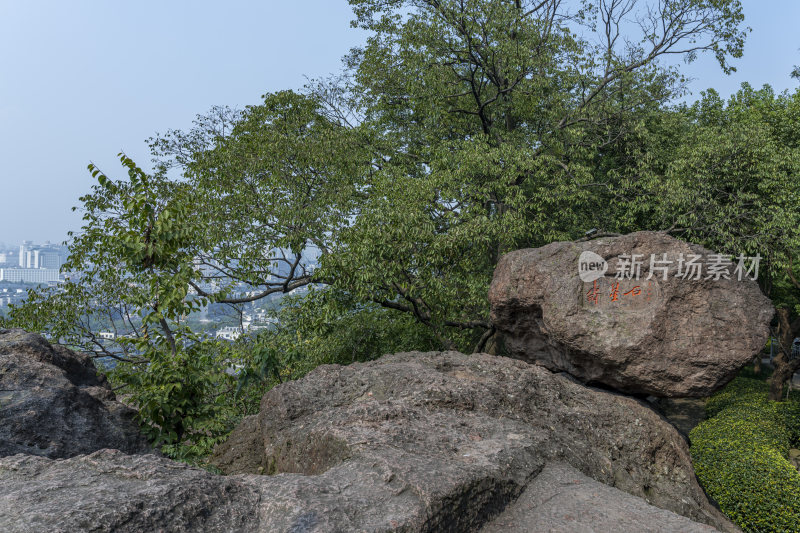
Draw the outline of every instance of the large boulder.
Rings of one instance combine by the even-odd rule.
[[[106,380],[98,375],[90,357],[47,342],[43,337],[20,330],[0,329],[0,457],[19,453],[56,458],[64,458],[93,452],[105,448],[114,448],[130,453],[142,453],[150,451],[133,418],[135,412],[117,401]]]
[[[492,321],[503,337],[505,345],[511,356],[558,371],[566,371],[585,383],[606,385],[622,392],[668,397],[704,397],[725,384],[764,347],[774,308],[743,269],[740,281],[736,261],[726,266],[715,253],[660,233],[640,232],[618,237],[606,237],[584,242],[557,242],[535,249],[518,250],[504,255],[497,266],[489,293]],[[640,262],[639,280],[630,266]],[[690,260],[701,269],[698,280],[696,267],[689,267]],[[579,271],[579,259],[583,257],[583,277]],[[617,280],[618,271],[627,276]]]
[[[617,531],[643,531],[642,524],[661,516],[680,522],[678,515],[728,531],[737,530],[708,501],[694,475],[686,442],[670,424],[637,399],[586,387],[567,376],[513,359],[449,352],[394,354],[373,363],[319,367],[303,379],[278,386],[263,396],[260,414],[247,418],[215,452],[212,462],[227,474],[268,474],[267,480],[281,480],[280,498],[271,493],[268,505],[278,532],[301,522],[309,526],[301,531],[477,531],[524,494],[542,501],[555,494],[543,492],[550,483],[535,483],[550,463],[566,464],[596,482],[619,490],[605,491],[601,509],[583,511],[631,518]],[[572,512],[580,512],[580,503],[563,503]],[[563,530],[576,530],[564,516]],[[557,513],[551,513],[550,524],[558,524]],[[683,530],[702,531],[696,524]],[[587,495],[573,494],[578,502]]]

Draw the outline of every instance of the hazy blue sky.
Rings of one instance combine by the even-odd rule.
[[[365,37],[348,25],[352,15],[346,0],[178,1],[139,1],[135,2],[0,0],[0,242],[17,243],[23,239],[61,241],[68,230],[80,228],[80,216],[70,210],[93,183],[85,167],[92,160],[112,176],[121,174],[115,155],[122,150],[146,167],[150,159],[144,140],[157,132],[190,127],[193,117],[214,105],[242,106],[257,102],[264,92],[302,86],[306,76],[317,77],[338,71],[341,56]],[[799,84],[788,76],[794,64],[800,64],[800,3],[796,0],[743,0],[747,25],[752,27],[743,59],[736,61],[738,72],[727,78],[709,56],[684,68],[696,80],[690,85],[695,95],[711,86],[727,97],[745,80],[756,86],[769,82],[776,90],[793,89]]]

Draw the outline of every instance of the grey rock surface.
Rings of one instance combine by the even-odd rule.
[[[130,455],[117,450],[101,450],[60,460],[23,453],[0,458],[0,530],[5,533],[142,532],[422,532],[519,531],[520,522],[534,515],[552,531],[575,531],[576,522],[625,520],[627,524],[676,524],[688,531],[705,531],[703,523],[725,531],[738,531],[708,501],[695,480],[685,442],[668,422],[636,399],[583,386],[567,376],[511,358],[436,352],[394,354],[371,363],[319,367],[301,380],[280,385],[263,396],[261,414],[246,419],[214,455],[217,466],[231,475],[221,476],[150,454]],[[569,478],[581,480],[580,490],[568,490],[558,484]]]
[[[98,376],[90,357],[47,342],[43,337],[20,330],[0,329],[0,457],[20,453],[57,458],[63,458],[88,453],[105,448],[113,448],[132,453],[148,453],[149,447],[133,418],[135,412],[118,402],[105,379]]]
[[[243,532],[260,531],[258,514],[259,490],[241,480],[219,476],[153,455],[128,455],[116,450],[101,450],[91,454],[58,460],[21,454],[0,459],[0,530],[6,533],[149,532]]]
[[[712,252],[660,233],[639,232],[619,237],[606,237],[584,242],[555,242],[540,248],[514,251],[502,257],[495,271],[489,294],[492,319],[512,356],[557,371],[565,371],[587,384],[602,384],[623,392],[664,397],[705,397],[725,384],[764,347],[774,309],[753,280],[738,280],[734,264],[727,267],[731,279],[707,279],[708,265],[716,262]],[[597,281],[585,282],[579,276],[579,258],[583,252],[592,252],[606,261],[608,270]],[[616,279],[616,273],[635,253],[642,262],[639,279]],[[686,274],[692,255],[702,256],[696,263],[706,266],[699,280],[678,278],[679,268]],[[650,256],[657,260],[651,272]]]
[[[375,362],[346,366],[321,366],[299,381],[279,385],[263,396],[260,413],[245,420],[215,452],[213,463],[228,474],[256,473],[273,474],[272,478],[301,473],[309,483],[320,484],[316,494],[338,495],[338,504],[330,505],[349,520],[347,529],[375,531],[475,531],[517,499],[550,461],[565,462],[592,479],[664,509],[723,530],[737,530],[708,501],[695,478],[685,440],[660,415],[633,398],[585,387],[566,376],[521,361],[482,354],[468,356],[454,352],[390,354]]]
[[[565,463],[549,463],[534,477],[519,497],[486,525],[475,524],[462,529],[454,515],[460,511],[456,506],[445,510],[442,517],[451,520],[434,523],[405,521],[404,497],[382,489],[374,494],[364,494],[365,485],[382,480],[365,470],[365,481],[352,488],[353,476],[337,481],[335,473],[356,474],[349,470],[334,469],[330,474],[309,477],[296,474],[219,476],[153,455],[127,455],[115,450],[104,450],[60,461],[22,454],[0,459],[0,531],[7,533],[81,533],[200,532],[204,533],[402,531],[479,531],[483,533],[553,532],[702,533],[718,530],[648,504],[643,500],[588,478]]]
[[[643,500],[593,480],[564,463],[549,463],[530,484],[516,501],[507,507],[502,514],[482,529],[480,533],[528,533],[532,531],[539,533],[709,533],[717,530],[711,527],[648,504]]]

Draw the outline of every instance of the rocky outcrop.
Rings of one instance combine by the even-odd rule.
[[[707,533],[716,529],[651,505],[633,496],[593,480],[563,462],[545,465],[520,496],[487,525],[457,529],[459,521],[432,523],[410,523],[402,518],[406,500],[413,498],[413,487],[408,494],[392,494],[384,503],[379,498],[387,492],[371,495],[362,493],[365,483],[350,487],[353,477],[337,482],[334,471],[326,475],[309,477],[297,474],[219,476],[151,455],[127,455],[112,449],[64,460],[55,460],[22,454],[0,459],[0,529],[5,533],[75,532],[90,531],[97,533],[140,533],[146,531],[215,533],[302,532],[479,531],[483,533],[573,532],[668,533]],[[462,509],[448,506],[445,516],[453,517]],[[371,510],[369,504],[378,504],[378,509]]]
[[[227,474],[268,474],[284,483],[283,498],[292,493],[292,504],[270,503],[286,510],[294,521],[305,520],[309,531],[476,531],[523,496],[543,503],[547,493],[537,480],[551,463],[564,463],[599,483],[619,490],[605,491],[602,512],[631,518],[630,527],[618,531],[642,531],[634,526],[662,514],[680,522],[675,514],[725,530],[737,530],[708,502],[694,475],[685,441],[669,423],[637,400],[614,393],[588,388],[563,375],[513,359],[450,352],[394,354],[371,363],[320,367],[301,380],[277,386],[263,397],[260,414],[246,419],[216,451],[213,463]],[[539,510],[557,521],[557,513],[539,506]],[[576,510],[582,494],[570,504]],[[280,524],[294,523],[284,515]],[[698,524],[686,531],[704,530]]]
[[[555,242],[540,248],[514,251],[500,258],[489,293],[492,319],[512,356],[557,371],[566,371],[585,383],[600,383],[623,392],[668,397],[705,397],[727,382],[764,347],[773,310],[771,303],[745,274],[740,282],[735,262],[726,266],[713,252],[659,233],[641,232],[619,237],[601,238],[586,242]],[[583,255],[584,278],[579,274],[579,259]],[[615,279],[620,271],[632,279]],[[638,263],[639,279],[634,278]]]
[[[562,531],[612,530],[621,532],[714,530],[737,531],[707,500],[693,475],[686,444],[673,427],[639,401],[614,393],[588,388],[543,368],[508,358],[447,352],[394,354],[371,363],[320,367],[301,380],[277,386],[264,397],[260,414],[247,419],[215,454],[216,465],[231,475],[221,476],[152,455],[129,455],[112,449],[58,460],[23,454],[0,458],[0,532],[16,533],[47,531],[139,532],[143,531],[198,532],[465,532]]]
[[[43,337],[20,330],[0,330],[0,457],[21,453],[52,458],[64,458],[93,452],[105,448],[114,448],[130,453],[148,452],[149,448],[133,418],[134,412],[116,400],[107,382],[97,375],[94,365],[88,355],[76,353],[59,346],[51,346]]]

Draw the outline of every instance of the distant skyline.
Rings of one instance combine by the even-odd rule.
[[[80,229],[80,214],[70,211],[94,183],[85,167],[91,160],[111,176],[123,175],[115,155],[122,150],[147,169],[151,160],[144,140],[161,131],[190,128],[193,118],[217,104],[239,108],[259,102],[261,94],[278,89],[300,89],[308,77],[321,77],[340,71],[340,59],[351,47],[364,43],[365,34],[348,26],[353,14],[345,0],[267,1],[230,1],[225,3],[198,1],[115,3],[100,0],[67,2],[27,2],[0,0],[0,242],[18,246],[22,240],[62,242],[68,230]],[[752,27],[742,59],[732,61],[738,72],[726,77],[710,55],[703,56],[682,70],[692,78],[690,102],[711,86],[727,99],[745,80],[757,88],[768,82],[778,92],[799,86],[789,75],[794,65],[800,64],[800,39],[795,26],[800,17],[800,2],[785,0],[766,1],[744,0],[745,25]]]

